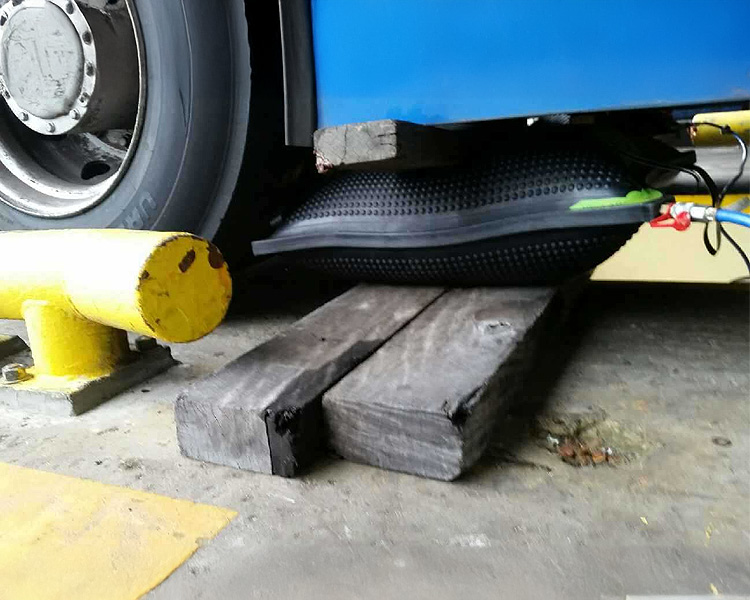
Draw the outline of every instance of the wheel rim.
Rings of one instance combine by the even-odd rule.
[[[134,0],[0,0],[0,96],[5,100],[0,102],[0,201],[25,214],[53,219],[75,216],[93,208],[109,196],[123,177],[136,151],[144,119],[146,92],[145,54]],[[46,31],[47,35],[32,40],[38,52],[26,52],[29,31]],[[45,56],[45,61],[29,59],[30,55]],[[52,58],[63,57],[50,67]],[[48,35],[52,27],[59,35]],[[61,40],[53,48],[51,40]]]

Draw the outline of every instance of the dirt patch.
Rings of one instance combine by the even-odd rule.
[[[655,444],[647,440],[642,429],[636,426],[627,426],[608,418],[604,410],[595,407],[581,412],[577,412],[539,415],[536,424],[536,433],[548,450],[558,455],[562,461],[577,467],[607,465],[613,466],[625,463],[647,454],[654,448]]]

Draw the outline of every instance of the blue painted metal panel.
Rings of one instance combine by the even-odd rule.
[[[750,98],[750,47],[747,36],[750,13],[750,0],[557,0],[312,0],[320,127],[392,117],[419,123],[440,123],[556,113],[657,106],[671,106]]]

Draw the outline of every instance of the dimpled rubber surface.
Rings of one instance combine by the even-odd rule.
[[[360,172],[344,173],[319,191],[288,218],[287,223],[291,224],[331,217],[348,218],[435,215],[471,210],[490,205],[517,204],[570,198],[575,199],[621,196],[640,186],[629,178],[617,164],[592,151],[580,149],[566,150],[534,151],[497,155],[484,162],[463,167],[402,172]]]
[[[350,172],[336,175],[288,217],[273,237],[254,246],[259,254],[283,252],[293,261],[322,272],[356,280],[454,285],[532,284],[556,282],[593,269],[623,245],[644,221],[650,219],[655,205],[637,205],[603,209],[571,211],[570,206],[583,199],[620,198],[643,187],[616,160],[596,151],[571,142],[557,148],[518,150],[488,156],[484,161],[450,168],[395,172]]]
[[[317,249],[290,253],[288,258],[301,266],[331,276],[361,281],[464,286],[485,285],[524,285],[557,283],[593,269],[619,249],[637,231],[637,226],[626,225],[606,228],[562,230],[512,236],[469,244],[426,249],[387,250],[352,248]]]

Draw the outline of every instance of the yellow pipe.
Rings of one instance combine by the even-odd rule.
[[[124,331],[82,319],[45,301],[30,300],[24,303],[24,317],[34,360],[34,373],[56,376],[77,376],[100,377],[111,373],[128,360],[130,353],[126,331]]]
[[[110,373],[130,357],[125,330],[171,342],[190,342],[208,334],[224,319],[231,297],[231,279],[226,265],[219,251],[209,242],[188,234],[109,230],[56,231],[0,233],[0,318],[26,320],[36,373],[58,376],[100,376]]]
[[[697,114],[693,119],[694,124],[690,129],[690,135],[695,146],[721,146],[732,145],[736,143],[734,136],[723,134],[721,130],[711,125],[700,125],[700,123],[711,123],[722,126],[729,126],[732,130],[743,138],[746,142],[750,142],[750,109],[740,111],[733,111]]]

